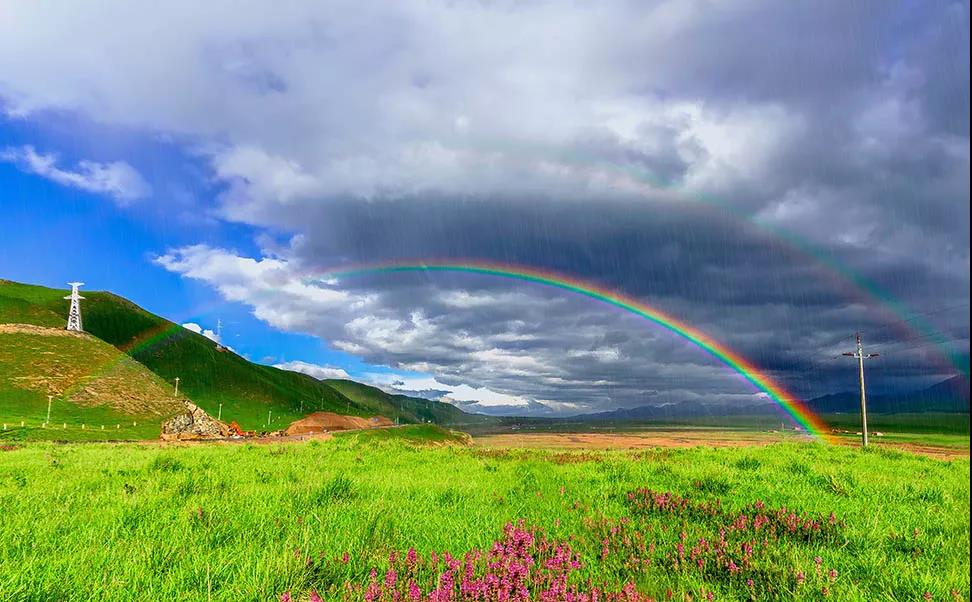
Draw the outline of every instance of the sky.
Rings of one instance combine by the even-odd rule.
[[[880,359],[869,363],[869,387],[876,393],[915,390],[969,369],[969,2],[650,1],[554,2],[299,2],[277,5],[220,1],[58,3],[10,0],[0,10],[0,278],[54,286],[81,279],[88,290],[110,290],[195,331],[215,336],[246,358],[322,377],[349,377],[396,391],[449,401],[467,410],[497,414],[559,415],[692,401],[720,407],[766,401],[741,375],[665,328],[585,296],[521,281],[466,273],[373,273],[346,279],[328,275],[353,265],[479,261],[553,272],[626,296],[678,318],[746,358],[799,398],[854,389],[857,375],[846,357],[857,330]]]

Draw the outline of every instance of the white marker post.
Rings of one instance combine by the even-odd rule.
[[[175,380],[175,384],[174,397],[178,397],[178,391],[180,379],[180,377],[175,377],[174,382]]]
[[[52,403],[53,395],[48,395],[48,402],[46,423],[50,423],[51,407]]]

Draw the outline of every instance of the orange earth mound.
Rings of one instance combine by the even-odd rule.
[[[387,427],[395,425],[392,421],[382,416],[376,416],[368,418],[342,415],[331,412],[316,412],[290,424],[284,433],[288,436],[323,432],[328,431],[348,430]]]

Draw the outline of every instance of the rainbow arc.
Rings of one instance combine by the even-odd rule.
[[[832,441],[829,427],[800,400],[786,390],[767,373],[741,355],[684,321],[632,297],[574,278],[548,271],[520,266],[479,262],[440,260],[418,261],[362,265],[325,271],[317,275],[320,279],[337,280],[376,274],[454,272],[484,275],[518,280],[560,289],[588,297],[621,309],[650,321],[699,347],[711,356],[738,373],[780,407],[810,434],[825,441]]]

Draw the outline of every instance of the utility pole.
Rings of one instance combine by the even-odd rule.
[[[221,418],[222,402],[220,402],[218,410],[218,416],[217,420],[221,420]]]
[[[179,377],[175,377],[174,382],[175,380],[175,385],[174,396],[178,398],[178,391],[180,379]]]
[[[852,357],[858,360],[858,368],[860,388],[860,401],[861,413],[862,435],[862,443],[863,447],[868,447],[868,432],[867,421],[866,398],[864,371],[864,360],[880,356],[876,353],[872,354],[864,354],[861,338],[859,331],[856,335],[856,350],[853,352],[845,352],[841,355]]]

